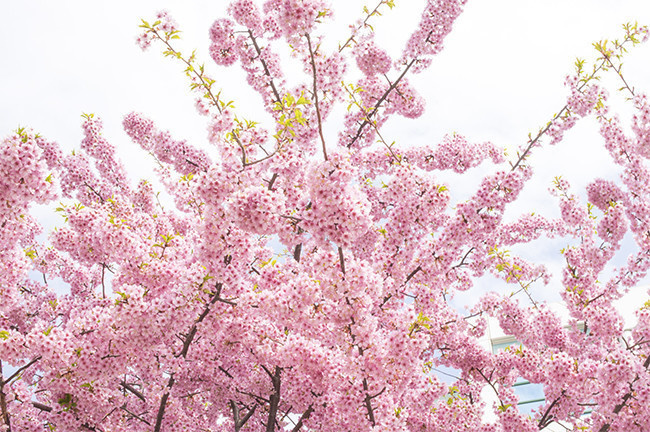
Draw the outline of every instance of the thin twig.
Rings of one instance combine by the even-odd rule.
[[[308,43],[308,47],[310,55],[312,71],[313,81],[313,95],[317,117],[319,135],[321,140],[323,152],[324,160],[327,161],[328,159],[326,145],[324,138],[322,127],[322,120],[319,107],[319,101],[317,87],[317,75],[314,54],[312,47],[310,38],[309,33],[306,33],[305,36]]]
[[[339,245],[338,250],[338,252],[341,269],[341,270],[344,276],[346,272],[345,268],[345,264],[343,250]]]
[[[418,272],[422,270],[422,268],[420,265],[410,273],[407,277],[404,283],[405,284],[407,284]]]
[[[355,135],[348,144],[347,147],[351,147],[354,143],[360,136],[363,130],[370,122],[371,117],[375,115],[381,105],[404,77],[409,70],[416,62],[418,58],[414,58],[409,62],[404,70],[395,82],[393,82],[390,86],[378,100],[371,112],[370,111],[364,120],[360,125]]]
[[[291,431],[292,432],[297,432],[302,428],[304,421],[305,420],[309,419],[309,418],[311,414],[314,410],[313,408],[313,404],[307,408],[307,409],[301,416],[295,426]]]
[[[261,50],[257,43],[256,39],[253,34],[249,28],[248,32],[251,40],[261,62],[264,69],[265,74],[269,77],[269,85],[273,92],[276,99],[276,102],[280,102],[281,100],[278,90],[277,90],[273,81],[273,77],[271,76],[270,71],[267,65],[265,60],[261,57]]]
[[[377,13],[380,6],[385,3],[385,0],[381,0],[373,10],[373,11],[368,13],[368,14],[362,23],[358,26],[356,28],[353,32],[353,33],[343,45],[339,47],[339,53],[343,51],[349,44],[351,42],[354,40],[354,33],[367,25],[368,20]]]
[[[144,402],[146,402],[146,399],[144,395],[134,387],[123,380],[120,384],[125,390],[127,390],[140,399]]]
[[[4,386],[4,385],[8,384],[15,378],[23,371],[38,361],[43,357],[39,355],[33,359],[28,363],[16,370],[10,377],[5,380],[1,381],[0,385]]]

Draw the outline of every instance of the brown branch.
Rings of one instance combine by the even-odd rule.
[[[142,422],[150,426],[151,426],[151,423],[139,415],[134,413],[127,409],[126,404],[125,404],[120,408],[129,414],[133,417]]]
[[[235,425],[235,432],[239,432],[239,431],[253,415],[258,405],[253,405],[253,408],[248,410],[248,411],[243,418],[240,418],[240,413],[239,408],[236,403],[232,400],[230,400],[230,405],[233,412],[233,417]]]
[[[327,161],[328,159],[327,155],[327,151],[322,129],[322,120],[319,107],[319,102],[317,90],[317,75],[315,63],[314,55],[309,34],[306,32],[305,36],[308,43],[308,47],[310,55],[312,71],[313,81],[313,96],[315,103],[315,107],[317,116],[318,124],[318,130],[322,145],[324,160]]]
[[[301,253],[302,247],[302,243],[299,244],[295,246],[293,256],[295,261],[300,262]]]
[[[268,184],[268,190],[272,190],[274,183],[278,177],[278,174],[276,173],[274,173]]]
[[[262,365],[266,372],[271,376],[271,380],[273,385],[273,392],[270,396],[269,412],[267,421],[266,426],[266,432],[274,432],[280,398],[281,382],[281,368],[276,365],[274,373],[275,374],[271,375],[267,368]]]
[[[106,298],[105,287],[105,272],[106,264],[102,263],[101,262],[102,268],[101,280],[102,288],[102,298],[104,299]]]
[[[257,43],[257,42],[251,30],[248,30],[249,36],[257,53],[261,63],[264,69],[265,75],[269,76],[269,84],[273,92],[277,102],[281,102],[281,98],[278,91],[275,86],[273,81],[273,77],[271,75],[267,65],[265,61],[261,55],[261,50]]]
[[[160,432],[161,430],[164,413],[166,407],[167,401],[169,397],[171,388],[172,388],[175,382],[173,375],[170,377],[166,387],[167,387],[167,391],[163,395],[161,398],[158,411],[156,418],[156,423],[154,428],[154,432]]]
[[[550,417],[550,413],[552,409],[559,401],[562,396],[558,396],[548,407],[538,423],[538,427],[540,430],[546,427],[552,421],[552,417]],[[564,395],[564,392],[561,394]]]
[[[364,401],[368,415],[369,420],[372,426],[374,427],[376,423],[374,415],[374,409],[373,409],[371,401],[373,397],[372,397],[367,393],[368,389],[368,385],[367,380],[365,377],[363,380],[363,387],[365,392],[366,390],[366,396],[364,400]],[[386,389],[384,388],[385,389],[381,391],[383,392]]]
[[[477,368],[473,368],[473,370],[476,370],[491,388],[492,388],[496,395],[498,399],[501,406],[504,406],[503,402],[501,399],[498,391],[494,385],[491,381],[481,370]]]
[[[363,130],[370,122],[370,118],[377,112],[381,105],[404,77],[408,71],[416,62],[418,58],[414,58],[409,62],[404,70],[395,82],[393,82],[390,86],[378,100],[371,112],[369,112],[365,119],[360,125],[355,135],[348,144],[347,147],[351,147],[354,143],[360,136]]]
[[[553,118],[544,128],[539,131],[535,138],[531,140],[528,146],[525,150],[519,157],[517,161],[512,166],[511,171],[513,171],[518,167],[528,154],[532,148],[539,140],[550,128],[555,121],[562,116],[563,113],[568,110],[568,105],[565,105]],[[605,60],[603,60],[598,67],[594,68],[594,70],[590,76],[586,78],[582,84],[576,89],[580,91],[586,86],[588,82],[592,80],[596,75],[603,67],[605,63]]]
[[[263,405],[259,402],[261,401],[265,403],[269,403],[270,401],[262,396],[256,395],[252,393],[240,390],[236,388],[235,390],[239,393],[242,394],[249,396],[256,400],[257,403],[261,405]]]
[[[341,270],[344,276],[346,272],[345,268],[345,264],[343,252],[343,250],[339,245],[338,250],[338,252],[341,269]]]
[[[10,377],[5,380],[0,382],[0,385],[3,386],[9,383],[15,378],[23,371],[38,361],[43,357],[39,355],[33,359],[28,363],[16,370]],[[1,371],[1,363],[0,365],[0,373]],[[0,377],[1,379],[1,374]]]
[[[453,268],[457,268],[462,266],[465,265],[465,261],[466,259],[469,255],[475,248],[473,247],[471,247],[463,257],[460,262],[453,267]]]
[[[625,88],[630,92],[632,96],[636,96],[634,89],[634,88],[630,87],[626,80],[622,74],[621,71],[622,67],[622,63],[617,70],[615,66],[611,60],[610,56],[604,54],[604,56],[606,60],[609,64],[611,68],[615,71],[624,84],[624,88]]]
[[[633,397],[633,392],[632,385],[641,378],[637,374],[634,380],[630,384],[631,390],[623,396],[622,400],[620,404],[616,405],[613,411],[613,414],[616,415],[625,407],[629,399]],[[611,423],[606,423],[601,426],[598,432],[606,432],[610,429]],[[650,365],[650,356],[648,356],[643,365],[646,370]]]
[[[216,291],[195,322],[185,338],[182,350],[176,357],[186,357],[189,350],[189,347],[193,340],[196,334],[198,326],[207,316],[210,310],[210,307],[218,300],[228,302],[228,300],[220,299],[220,295],[222,287],[222,283],[216,283]],[[171,389],[175,383],[173,373],[169,379],[167,386],[167,390],[163,395],[161,399],[156,420],[156,424],[154,428],[154,432],[160,432],[166,404],[170,394]]]
[[[202,167],[198,164],[197,163],[190,160],[186,158],[185,161],[186,162],[198,168],[203,172],[207,172],[207,169],[203,167]]]
[[[228,300],[220,298],[220,295],[222,287],[222,283],[217,283],[216,287],[216,291],[200,315],[196,320],[189,332],[185,338],[182,350],[176,357],[181,357],[185,358],[188,352],[190,344],[191,344],[196,334],[198,328],[198,324],[204,320],[208,314],[211,306],[217,301],[221,301],[230,304],[235,304]]]
[[[144,402],[146,402],[146,399],[144,395],[134,387],[124,381],[123,381],[119,384],[126,390],[127,390],[140,399]]]
[[[218,369],[224,373],[227,376],[232,379],[233,379],[233,377],[226,369],[221,366],[218,366]]]
[[[151,30],[154,35],[161,41],[165,44],[170,52],[174,54],[173,56],[179,59],[186,64],[187,68],[186,70],[193,72],[196,77],[200,80],[204,89],[206,90],[207,94],[212,101],[214,105],[221,114],[223,112],[219,103],[218,97],[213,94],[211,88],[211,84],[208,84],[205,80],[202,73],[197,72],[191,62],[182,57],[181,53],[177,51],[171,46],[167,40],[159,35],[158,31],[152,28]]]
[[[257,160],[251,162],[247,162],[247,157],[245,148],[239,139],[237,135],[233,131],[232,135],[233,139],[239,146],[242,152],[242,166],[243,168],[254,165],[258,163],[262,162],[274,156],[277,152],[280,147],[276,148],[272,153],[268,154],[264,157]]]
[[[233,306],[235,306],[238,304],[230,299],[218,298],[216,300],[223,303]]]
[[[369,19],[377,13],[380,6],[385,3],[385,0],[381,0],[377,5],[372,12],[369,12],[364,20],[354,31],[355,32],[362,28],[366,26]],[[341,46],[340,46],[338,51],[339,53],[343,51],[348,45],[348,44],[354,40],[354,34],[348,38],[348,40]],[[366,10],[368,9],[363,9]]]
[[[105,201],[104,199],[99,192],[98,192],[91,186],[88,183],[84,182],[84,185],[90,189],[94,194],[98,196],[101,202],[104,203]]]
[[[46,412],[50,412],[53,410],[52,407],[49,406],[38,402],[32,402],[32,406],[42,411]]]
[[[411,272],[407,277],[404,283],[405,284],[407,284],[418,272],[422,270],[422,268],[423,267],[419,266]]]
[[[294,427],[291,431],[292,432],[297,432],[302,428],[304,421],[305,420],[309,419],[309,418],[311,414],[314,410],[313,408],[313,404],[311,404],[304,413],[303,413]]]

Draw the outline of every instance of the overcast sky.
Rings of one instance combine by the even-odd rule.
[[[159,9],[169,10],[183,32],[181,46],[187,53],[195,47],[227,99],[234,99],[242,116],[253,119],[258,115],[259,98],[246,90],[236,68],[224,70],[212,65],[208,55],[208,27],[225,12],[227,1],[119,1],[103,2],[81,1],[1,1],[0,52],[0,134],[7,135],[18,126],[29,126],[70,150],[80,145],[82,112],[93,112],[104,120],[106,137],[119,148],[131,173],[139,170],[146,155],[137,150],[120,127],[123,116],[132,111],[142,112],[177,138],[185,138],[202,146],[206,143],[205,118],[197,116],[181,65],[163,57],[156,46],[144,53],[135,45],[140,17],[150,21]],[[437,142],[447,133],[458,132],[476,141],[490,141],[512,150],[525,141],[529,132],[537,132],[565,103],[566,93],[563,83],[566,75],[571,73],[576,56],[591,60],[597,55],[590,43],[601,39],[622,37],[621,24],[631,21],[650,24],[650,1],[644,0],[470,0],[441,53],[427,72],[412,78],[427,101],[427,112],[419,120],[395,119],[389,123],[385,136],[403,146]],[[561,175],[581,189],[595,176],[613,177],[617,172],[609,162],[593,120],[582,121],[559,146],[539,149],[531,160],[537,172],[533,183],[525,189],[524,198],[516,211],[534,211],[551,215],[558,213],[546,191],[555,175]],[[396,0],[397,7],[375,22],[377,40],[397,57],[417,19],[424,0]],[[650,88],[650,44],[633,49],[625,63],[626,76],[633,85],[645,91]],[[346,26],[360,16],[364,2],[356,0],[332,0],[337,22],[329,28],[333,44],[347,39]],[[462,200],[490,167],[485,167],[462,179],[449,175],[451,195]],[[556,253],[561,245],[551,243],[526,250],[534,258]],[[613,94],[625,117],[630,115],[621,97]],[[329,124],[326,133],[336,137],[335,124]],[[614,89],[621,85],[609,80]],[[376,2],[366,1],[371,8]]]

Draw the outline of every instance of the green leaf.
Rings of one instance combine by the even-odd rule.
[[[9,332],[4,330],[0,330],[0,339],[5,340],[7,340],[9,338],[10,334]]]

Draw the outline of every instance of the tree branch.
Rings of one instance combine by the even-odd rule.
[[[3,387],[6,384],[8,384],[22,372],[38,361],[43,357],[39,355],[33,359],[28,363],[16,370],[10,377],[0,383]],[[1,366],[0,368],[0,373],[1,371]]]
[[[369,420],[372,426],[374,427],[376,423],[374,415],[374,409],[372,406],[371,400],[375,397],[382,393],[385,389],[385,387],[379,394],[372,397],[369,395],[368,390],[368,385],[367,380],[365,377],[363,380],[363,387],[366,392],[366,396],[364,400],[364,401],[368,415]]]
[[[339,245],[338,250],[338,252],[341,269],[341,270],[344,276],[346,272],[345,268],[345,264],[343,252],[342,248]]]
[[[150,426],[151,426],[151,423],[139,415],[132,412],[126,407],[126,404],[125,404],[120,408],[129,414],[133,417],[142,422]]]
[[[124,381],[123,381],[119,384],[126,390],[127,390],[133,394],[144,402],[146,402],[146,399],[144,395],[139,391],[129,384]]]
[[[236,403],[232,400],[230,400],[230,405],[233,412],[233,417],[235,425],[235,432],[239,432],[240,430],[253,415],[258,405],[253,405],[253,408],[248,410],[247,414],[242,418],[240,418],[240,413],[239,408]]]
[[[203,75],[203,67],[200,68],[201,73],[197,72],[196,68],[192,65],[191,61],[186,60],[181,54],[181,53],[175,50],[165,38],[161,37],[157,30],[152,28],[151,31],[157,38],[165,44],[170,52],[174,54],[173,56],[181,60],[187,67],[186,71],[189,77],[189,72],[193,73],[201,83],[202,87],[206,90],[206,94],[211,100],[213,104],[217,109],[219,113],[223,113],[221,107],[219,103],[218,95],[216,96],[212,93],[211,86],[205,79]]]
[[[622,400],[620,404],[616,405],[613,411],[613,414],[616,415],[625,407],[628,401],[633,395],[633,391],[632,386],[635,382],[639,380],[639,375],[637,374],[634,380],[630,384],[631,390],[623,396]],[[610,423],[606,423],[602,425],[598,432],[607,432],[611,426],[611,421]],[[643,365],[644,369],[648,369],[650,365],[650,356],[648,356],[645,361]]]
[[[160,432],[161,430],[164,413],[166,406],[167,401],[169,397],[171,388],[172,388],[175,382],[173,375],[170,377],[166,387],[167,387],[167,391],[163,395],[161,398],[158,411],[156,418],[156,423],[154,428],[154,432]]]
[[[273,376],[270,374],[266,367],[262,366],[265,370],[270,375],[274,390],[269,399],[270,402],[269,407],[269,412],[267,421],[266,426],[266,432],[274,432],[280,398],[281,382],[281,368],[276,365]]]
[[[250,38],[261,62],[264,69],[265,75],[269,76],[269,85],[271,88],[276,99],[276,102],[280,102],[281,98],[278,91],[275,86],[273,81],[273,77],[271,75],[267,65],[265,61],[261,55],[261,50],[257,43],[257,42],[251,30],[249,28],[248,33]]]
[[[185,338],[182,350],[176,357],[181,357],[185,358],[188,352],[190,344],[191,344],[196,334],[198,324],[202,322],[205,319],[209,312],[210,308],[216,301],[221,301],[232,305],[236,304],[228,300],[220,298],[220,295],[222,287],[222,283],[216,283],[216,291],[200,315],[195,322]]]
[[[317,75],[314,56],[310,38],[309,33],[306,33],[305,36],[308,43],[308,47],[310,55],[312,71],[313,81],[313,96],[314,98],[318,124],[318,130],[322,145],[324,160],[326,161],[328,160],[327,151],[322,129],[322,120],[319,107],[319,102],[317,90]]]
[[[46,412],[50,412],[52,411],[52,407],[49,406],[38,402],[32,402],[32,406],[42,411]]]
[[[295,246],[293,256],[295,261],[300,262],[301,253],[302,247],[302,243],[299,244]]]
[[[422,270],[422,268],[423,267],[419,266],[411,272],[407,277],[404,283],[405,286],[418,272]]]
[[[552,416],[551,418],[550,413],[552,409],[559,401],[561,397],[562,396],[558,396],[548,407],[538,423],[538,427],[540,430],[546,427],[552,420]]]
[[[378,100],[373,109],[369,112],[364,120],[360,125],[355,135],[348,144],[347,146],[349,149],[360,136],[363,130],[370,122],[371,117],[375,115],[381,105],[404,77],[408,71],[416,62],[418,58],[414,58],[408,63],[406,67],[402,73],[395,82],[393,82],[390,86]]]
[[[203,311],[196,320],[192,327],[185,338],[182,350],[176,357],[181,357],[185,358],[189,350],[189,347],[193,340],[196,334],[198,326],[207,316],[210,310],[210,307],[218,300],[224,301],[224,299],[220,299],[220,295],[222,287],[222,283],[217,283],[215,292]],[[156,424],[154,428],[154,432],[160,432],[167,401],[169,397],[170,391],[175,382],[172,373],[167,385],[167,390],[163,395],[161,399],[156,420]]]
[[[563,113],[568,110],[568,105],[565,105],[553,118],[544,128],[539,131],[535,138],[530,141],[529,144],[525,150],[519,157],[517,161],[512,166],[511,171],[513,171],[518,167],[528,154],[532,148],[539,140],[550,128],[555,121],[562,116]],[[587,84],[590,81],[596,77],[597,72],[599,72],[603,67],[605,63],[605,60],[603,60],[598,67],[596,67],[590,76],[586,78],[582,84],[576,89],[580,92]]]
[[[314,410],[313,408],[313,404],[311,404],[304,413],[303,413],[294,427],[291,431],[292,432],[297,432],[301,429],[303,425],[305,420],[309,419],[309,418],[311,414]]]
[[[90,189],[94,194],[98,196],[101,202],[104,203],[105,201],[104,199],[99,192],[98,192],[91,186],[88,183],[84,182],[84,185]]]
[[[373,16],[378,13],[378,9],[382,4],[386,3],[386,0],[381,0],[374,9],[373,11],[369,12],[363,22],[354,29],[352,34],[342,46],[340,46],[338,52],[342,52],[354,39],[354,33],[367,25],[368,20]]]

